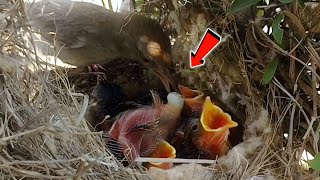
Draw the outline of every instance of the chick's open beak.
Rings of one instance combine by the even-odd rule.
[[[178,87],[180,91],[180,92],[183,96],[185,98],[193,98],[198,99],[202,98],[204,94],[202,94],[204,93],[198,90],[192,90],[187,87],[180,85],[178,85]]]
[[[192,90],[184,86],[180,85],[178,85],[180,92],[183,96],[184,97],[186,106],[190,107],[192,109],[200,110],[202,108],[204,101],[204,95],[202,91],[196,90]]]
[[[200,121],[205,131],[210,132],[218,132],[226,130],[230,128],[237,127],[238,124],[232,120],[230,115],[224,112],[223,111],[220,107],[217,106],[212,103],[210,97],[207,97],[204,105],[203,110]]]
[[[238,124],[232,120],[230,115],[226,113],[219,107],[215,105],[211,102],[210,97],[207,97],[203,106],[203,110],[201,115],[200,122],[202,127],[201,130],[200,135],[196,142],[200,149],[208,151],[213,155],[218,155],[220,156],[224,154],[228,151],[227,141],[229,133],[229,129],[237,126]]]
[[[162,140],[158,145],[156,149],[154,151],[150,156],[150,157],[157,158],[175,158],[176,156],[176,151],[174,147],[170,145],[167,141]],[[148,164],[148,168],[153,167],[164,169],[168,169],[172,168],[173,164],[173,163],[168,162],[160,163],[151,162]]]

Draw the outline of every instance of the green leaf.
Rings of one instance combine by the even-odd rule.
[[[315,156],[313,160],[307,161],[307,162],[311,168],[317,171],[320,171],[320,154],[319,154],[315,155]]]
[[[263,17],[264,15],[264,10],[263,9],[259,9],[257,12],[257,17]]]
[[[290,3],[294,0],[278,0],[282,3]]]
[[[283,49],[286,50],[288,50],[289,46],[289,40],[285,38],[282,40],[282,43],[278,45]]]
[[[227,12],[227,14],[233,14],[237,12],[253,5],[259,2],[261,0],[234,0],[234,1],[228,9]]]
[[[266,68],[265,72],[264,73],[262,82],[263,84],[267,84],[271,81],[275,74],[277,68],[278,62],[279,60],[277,59],[275,59],[271,61]]]
[[[144,0],[136,0],[135,3],[135,8],[138,8],[140,11],[142,9],[144,2],[145,4]]]
[[[283,31],[280,27],[280,25],[281,21],[285,18],[284,17],[283,13],[281,13],[277,15],[274,20],[272,24],[272,34],[274,38],[278,44],[281,44],[283,36]]]

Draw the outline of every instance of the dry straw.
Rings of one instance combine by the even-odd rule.
[[[162,13],[171,19],[167,23],[177,30],[179,37],[177,35],[174,49],[177,61],[180,65],[177,69],[182,81],[217,96],[232,108],[244,107],[239,115],[245,128],[244,141],[233,148],[228,155],[218,159],[216,163],[205,167],[198,165],[180,165],[168,171],[152,170],[148,176],[143,168],[135,170],[124,167],[112,157],[104,145],[101,132],[92,132],[84,117],[89,100],[87,95],[76,92],[73,85],[68,82],[66,72],[55,70],[54,65],[48,64],[35,48],[34,40],[24,13],[24,3],[20,0],[1,0],[0,5],[0,62],[1,66],[0,83],[0,179],[142,179],[151,177],[153,179],[310,179],[318,177],[318,173],[305,170],[299,164],[302,152],[305,148],[312,153],[318,153],[319,129],[318,116],[319,97],[318,93],[319,79],[318,70],[320,63],[319,50],[313,40],[307,38],[301,30],[301,23],[313,23],[312,19],[319,19],[319,5],[309,19],[298,13],[305,12],[300,9],[286,13],[289,18],[288,23],[294,27],[286,35],[293,35],[290,51],[284,50],[262,31],[257,22],[252,22],[245,27],[237,23],[241,20],[241,16],[230,18],[218,15],[213,7],[205,12],[198,9],[212,5],[228,6],[228,2],[208,1],[198,2],[198,5],[191,6],[191,2],[183,3],[176,1],[171,1],[170,14]],[[195,72],[189,70],[185,59],[191,47],[195,46],[207,26],[215,27],[223,36],[225,43],[219,49],[217,55],[208,59],[207,66]],[[281,57],[280,67],[290,71],[280,72],[269,85],[263,86],[257,83],[270,59],[276,55]],[[145,4],[146,7],[162,7],[158,1],[154,4]],[[318,30],[315,26],[308,31],[319,36]],[[284,138],[283,133],[288,133],[288,138]],[[153,9],[141,8],[141,11]],[[306,82],[305,78],[312,78]]]

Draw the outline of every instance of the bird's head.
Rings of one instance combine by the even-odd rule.
[[[188,138],[190,138],[197,148],[215,155],[220,155],[224,154],[226,150],[225,147],[228,137],[229,133],[229,129],[237,126],[238,124],[232,120],[230,115],[226,113],[219,107],[215,105],[211,102],[210,97],[207,97],[203,106],[203,110],[201,115],[200,120],[196,118],[190,120],[187,126],[185,131]]]
[[[158,22],[154,20],[141,15],[133,14],[135,15],[128,16],[126,21],[129,22],[125,24],[125,30],[129,33],[136,43],[136,46],[139,52],[140,61],[147,67],[153,69],[154,71],[159,77],[163,83],[167,91],[170,92],[170,84],[176,91],[176,86],[173,79],[171,70],[174,66],[172,60],[172,52],[170,40],[168,35],[164,32],[162,27]]]

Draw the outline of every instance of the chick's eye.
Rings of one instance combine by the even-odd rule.
[[[198,124],[194,124],[192,125],[191,126],[191,130],[193,131],[197,131],[198,129]]]

